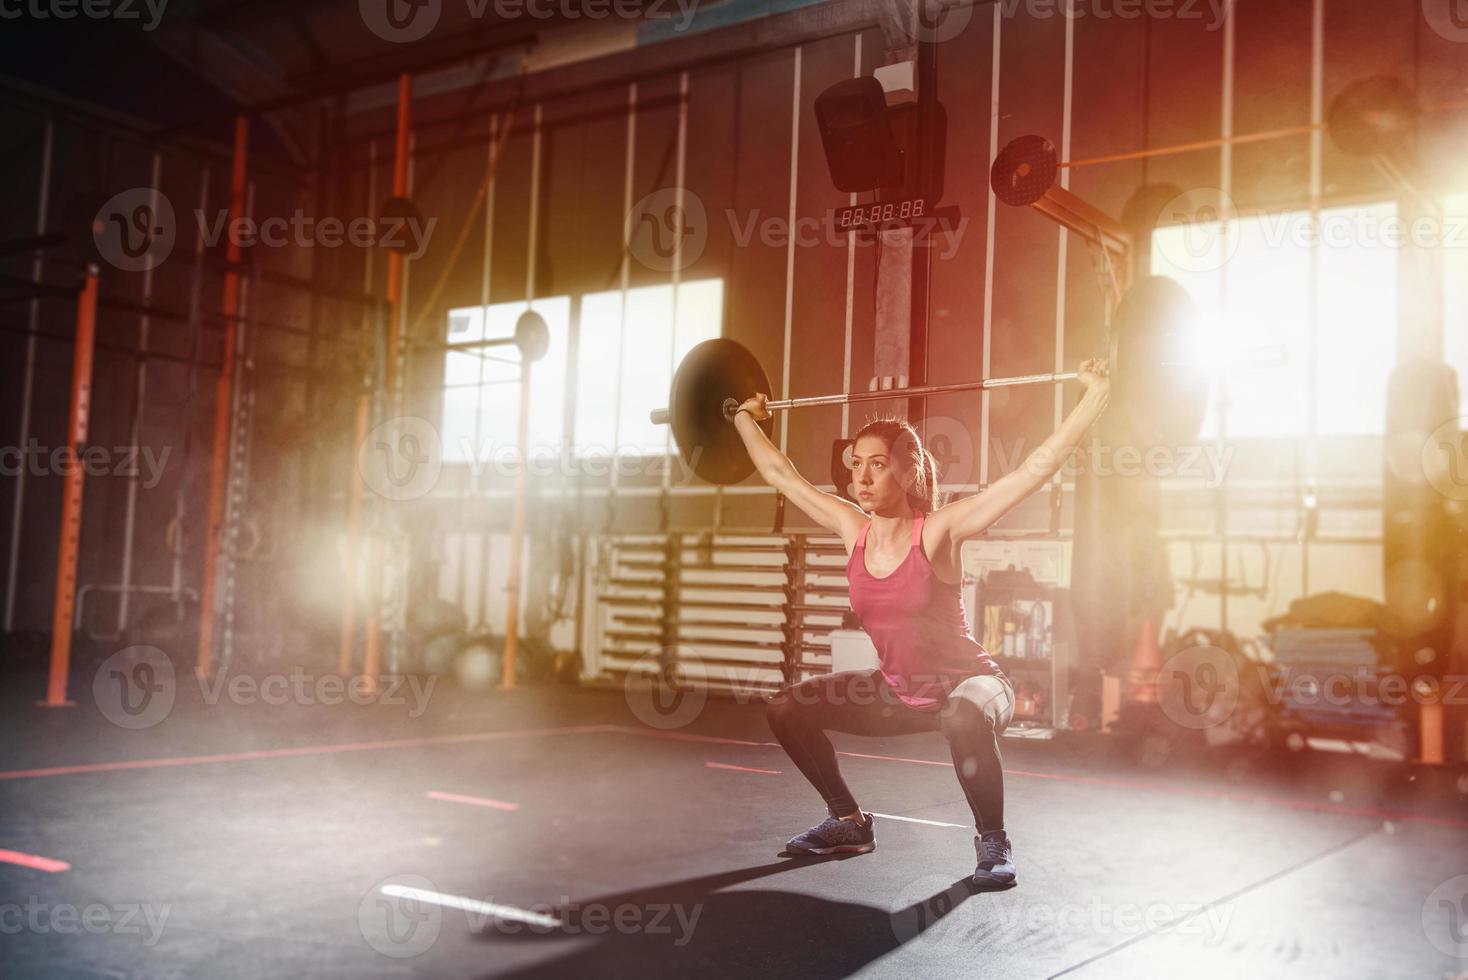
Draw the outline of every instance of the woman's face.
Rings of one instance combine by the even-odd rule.
[[[890,448],[881,437],[869,434],[858,439],[852,449],[852,484],[855,490],[858,504],[869,513],[892,511],[901,508],[913,475],[891,455]]]

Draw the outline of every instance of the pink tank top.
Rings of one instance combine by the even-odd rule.
[[[905,703],[916,708],[936,709],[942,696],[967,677],[984,674],[1003,675],[995,662],[973,636],[961,600],[960,585],[942,582],[935,574],[922,546],[924,514],[914,520],[909,552],[904,560],[887,576],[879,579],[868,572],[865,561],[865,542],[872,522],[863,526],[847,566],[851,605],[875,645],[884,678]]]

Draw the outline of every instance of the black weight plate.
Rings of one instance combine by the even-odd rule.
[[[1154,445],[1175,445],[1197,437],[1208,404],[1209,384],[1206,369],[1196,361],[1192,341],[1198,326],[1196,308],[1182,285],[1168,277],[1148,277],[1137,282],[1124,297],[1117,310],[1113,334],[1112,408],[1125,419],[1125,427],[1143,448]]]
[[[1058,157],[1054,145],[1042,136],[1026,135],[1010,141],[999,153],[991,167],[991,186],[1000,202],[1014,206],[1027,206],[1041,199],[1054,184],[1058,170]]]
[[[758,361],[748,349],[733,340],[719,338],[696,345],[681,362],[675,374],[669,396],[670,424],[681,455],[699,477],[713,484],[728,485],[740,482],[754,472],[754,465],[735,426],[724,414],[724,403],[731,397],[739,403],[758,392],[770,393],[768,379]],[[773,431],[772,421],[760,423],[767,435]]]

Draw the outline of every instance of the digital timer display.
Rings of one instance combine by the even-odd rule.
[[[925,217],[928,213],[928,203],[924,197],[903,200],[851,206],[835,209],[836,225],[840,230],[891,222],[905,222]]]

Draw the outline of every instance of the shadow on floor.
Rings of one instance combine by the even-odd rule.
[[[909,942],[939,942],[958,918],[969,922],[976,908],[950,919],[971,897],[983,895],[964,878],[926,894],[897,911],[853,901],[837,901],[797,892],[766,890],[720,891],[731,886],[828,861],[851,860],[850,855],[782,861],[572,902],[556,912],[562,926],[554,927],[486,921],[477,936],[498,955],[514,946],[519,959],[528,944],[576,939],[576,946],[530,965],[488,969],[484,978],[561,978],[572,976],[796,975],[813,978],[843,978]]]

